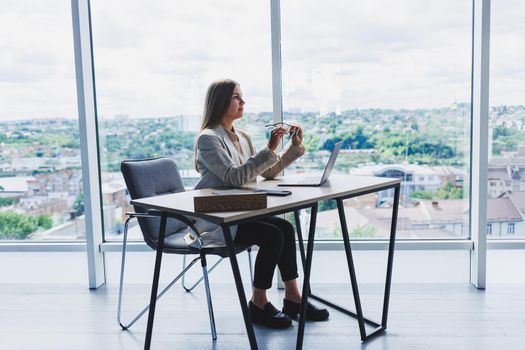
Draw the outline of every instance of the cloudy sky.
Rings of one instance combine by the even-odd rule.
[[[316,0],[281,0],[284,109],[321,112],[340,111],[352,108],[417,108],[449,106],[453,102],[469,102],[471,14],[471,1],[375,0],[370,1]],[[271,111],[270,0],[196,0],[192,1],[92,0],[93,37],[99,114],[107,119],[122,114],[134,116],[200,115],[206,86],[214,79],[228,77],[239,81],[248,104],[246,110],[252,112]],[[76,98],[70,0],[26,1],[2,0],[0,20],[0,119],[17,119],[76,116]],[[521,19],[525,10],[525,2],[517,0],[492,1],[491,104],[525,104],[525,22]]]

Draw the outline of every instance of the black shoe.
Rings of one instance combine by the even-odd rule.
[[[265,304],[264,309],[259,308],[250,301],[249,304],[249,308],[251,316],[253,323],[259,324],[271,328],[286,328],[291,326],[292,322],[289,317],[277,309],[269,302]]]
[[[327,309],[321,309],[315,306],[309,302],[307,302],[306,313],[306,320],[313,321],[324,321],[328,319],[329,313]],[[293,319],[298,319],[300,311],[300,303],[296,303],[285,299],[283,299],[283,307],[282,312],[288,316]]]

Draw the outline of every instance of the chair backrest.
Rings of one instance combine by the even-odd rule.
[[[121,162],[121,170],[127,187],[130,194],[131,199],[137,199],[172,193],[185,191],[178,169],[174,160],[167,158],[153,158],[155,159],[133,160],[125,160]],[[143,234],[145,242],[154,249],[156,249],[158,234],[160,223],[160,218],[138,218],[139,225]],[[174,219],[167,219],[166,236],[167,236],[187,226],[183,223]],[[135,212],[146,212],[144,208],[134,206]]]

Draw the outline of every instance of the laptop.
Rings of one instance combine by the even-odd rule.
[[[325,168],[322,177],[312,177],[300,178],[296,180],[284,182],[285,183],[279,183],[278,186],[313,186],[311,187],[321,186],[327,181],[331,173],[336,161],[339,152],[342,146],[343,140],[335,144]]]

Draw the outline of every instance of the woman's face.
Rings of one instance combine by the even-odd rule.
[[[239,85],[236,85],[234,89],[232,97],[230,103],[230,105],[226,113],[225,118],[226,118],[233,121],[234,120],[241,118],[243,114],[243,108],[245,104],[244,100],[242,98],[242,92]]]

